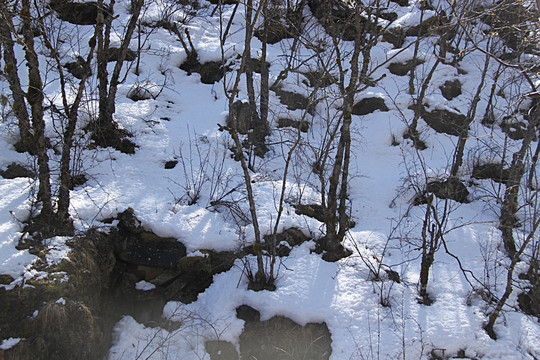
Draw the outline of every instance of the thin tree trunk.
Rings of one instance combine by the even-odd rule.
[[[99,95],[99,112],[97,124],[95,131],[97,131],[107,125],[108,120],[113,118],[108,106],[108,89],[109,85],[107,65],[108,65],[108,59],[107,52],[109,48],[110,40],[110,32],[112,17],[110,16],[105,16],[105,6],[103,0],[98,0],[97,2],[98,14],[96,27],[97,41],[97,72]],[[115,0],[111,0],[109,7],[110,11],[113,11]]]
[[[21,143],[31,145],[32,141],[31,136],[30,122],[23,91],[21,87],[20,80],[17,70],[17,61],[14,50],[14,42],[11,33],[14,28],[11,18],[11,14],[8,9],[7,4],[5,0],[0,0],[0,43],[2,46],[5,65],[4,69],[6,78],[8,81],[12,94],[13,100],[12,107],[18,122],[20,139]],[[23,146],[24,150],[29,146]]]
[[[509,257],[513,258],[516,253],[516,247],[513,235],[513,231],[516,221],[516,216],[518,209],[518,199],[520,183],[525,171],[525,167],[524,162],[526,154],[530,146],[536,135],[536,131],[540,116],[540,111],[539,104],[535,103],[531,109],[526,133],[521,146],[520,150],[514,153],[509,171],[509,177],[506,183],[506,188],[499,221],[499,228],[502,233],[502,237],[505,249]]]
[[[490,56],[486,56],[486,61],[482,73],[481,80],[467,114],[467,118],[468,122],[464,126],[462,130],[461,128],[460,134],[454,155],[450,175],[454,177],[457,176],[459,170],[463,162],[464,151],[467,139],[468,139],[470,127],[476,116],[477,108],[478,104],[481,99],[481,94],[484,88],[485,80],[487,73],[489,69],[490,60]],[[489,40],[487,45],[489,48]]]
[[[38,57],[34,47],[33,32],[31,25],[30,0],[22,0],[21,18],[23,24],[22,28],[25,45],[25,57],[27,61],[29,79],[28,83],[27,100],[30,106],[32,117],[32,124],[35,135],[36,154],[38,159],[38,178],[39,182],[38,197],[42,204],[41,215],[46,220],[52,218],[53,212],[51,191],[49,162],[45,133],[45,124],[43,116],[43,103],[44,97],[42,89],[42,82],[40,74]]]
[[[128,23],[126,31],[119,50],[119,56],[111,76],[107,99],[107,115],[106,122],[113,123],[112,115],[115,113],[115,105],[116,95],[119,83],[120,74],[126,57],[133,34],[137,24],[144,1],[145,0],[134,0],[132,3],[132,14]]]
[[[516,265],[520,260],[520,257],[533,238],[540,224],[540,219],[538,218],[533,221],[531,232],[530,231],[522,245],[520,247],[518,251],[513,254],[511,263],[508,270],[507,276],[507,280],[504,294],[499,300],[493,312],[489,315],[487,324],[484,327],[487,333],[492,339],[496,340],[496,334],[494,330],[494,326],[497,319],[502,309],[506,303],[511,294],[513,290],[513,276]]]
[[[63,135],[62,155],[60,165],[60,185],[57,203],[57,213],[60,221],[64,223],[68,222],[69,216],[70,192],[71,182],[71,171],[70,167],[71,159],[71,150],[73,146],[73,139],[78,117],[78,112],[85,88],[87,80],[90,74],[86,73],[80,81],[76,97],[72,105],[66,110],[67,114],[68,122]],[[89,66],[92,60],[96,43],[94,42],[90,48],[86,61],[86,66]]]

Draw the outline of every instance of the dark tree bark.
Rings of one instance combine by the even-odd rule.
[[[12,21],[12,14],[8,7],[6,0],[0,0],[0,43],[3,49],[3,55],[5,64],[4,71],[5,76],[9,84],[12,93],[13,101],[12,107],[15,115],[18,121],[20,141],[23,149],[29,148],[32,143],[32,135],[30,125],[29,115],[26,107],[25,96],[21,86],[19,76],[17,70],[17,61],[14,50],[14,42],[11,34],[14,28]],[[24,147],[24,144],[29,145]]]
[[[526,133],[519,150],[513,154],[512,162],[509,168],[509,177],[506,183],[506,189],[499,219],[499,228],[502,233],[502,237],[505,249],[509,257],[513,258],[516,253],[516,246],[513,234],[513,230],[517,221],[516,215],[519,207],[518,199],[521,180],[525,172],[525,160],[526,154],[532,142],[535,140],[540,118],[540,109],[538,100],[537,99],[531,108]]]
[[[38,161],[38,178],[39,182],[38,197],[42,204],[41,214],[45,221],[52,218],[53,214],[50,177],[49,160],[46,143],[43,104],[44,97],[42,89],[42,83],[38,58],[34,45],[34,36],[31,24],[30,0],[22,0],[21,4],[22,6],[20,14],[22,22],[22,29],[24,41],[25,57],[27,62],[29,79],[28,84],[28,89],[26,97],[31,110],[32,124],[35,136],[35,151]]]

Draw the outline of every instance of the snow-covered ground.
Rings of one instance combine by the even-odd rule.
[[[352,256],[330,264],[311,251],[316,246],[312,240],[294,249],[280,267],[275,291],[249,292],[240,260],[231,270],[214,276],[214,283],[191,304],[167,303],[162,315],[186,325],[175,331],[147,327],[126,316],[115,326],[115,340],[108,359],[148,358],[155,359],[205,359],[204,340],[220,338],[237,344],[245,321],[236,318],[235,308],[244,303],[260,311],[262,320],[280,314],[300,323],[325,322],[332,335],[332,360],[361,359],[407,359],[428,358],[433,349],[445,349],[446,356],[456,356],[462,349],[469,358],[496,359],[534,359],[540,357],[540,326],[535,318],[517,312],[517,291],[512,294],[495,328],[499,339],[491,340],[482,327],[492,306],[483,300],[476,280],[465,277],[456,260],[442,248],[436,254],[428,287],[432,306],[418,304],[418,285],[420,266],[419,236],[426,207],[409,207],[414,192],[404,179],[413,177],[419,185],[429,176],[446,174],[457,137],[437,133],[420,120],[419,125],[428,148],[418,153],[402,135],[414,113],[407,108],[413,101],[408,92],[409,76],[397,77],[381,66],[372,77],[388,76],[357,97],[382,96],[390,110],[353,117],[353,158],[350,194],[355,225],[346,239],[346,246],[354,251]],[[228,105],[222,82],[211,85],[200,84],[198,73],[189,75],[178,67],[187,56],[178,41],[167,31],[159,28],[147,33],[139,76],[130,71],[118,92],[115,120],[132,134],[138,148],[132,156],[110,149],[85,149],[80,153],[80,165],[90,180],[73,191],[70,211],[78,231],[103,225],[100,221],[132,207],[145,228],[159,235],[178,238],[191,253],[201,249],[234,250],[254,239],[251,226],[235,223],[227,211],[217,211],[209,203],[242,183],[240,164],[230,158],[228,134],[219,132],[217,124],[224,124]],[[464,267],[500,296],[504,289],[508,260],[502,248],[496,206],[481,196],[490,183],[486,180],[477,187],[469,187],[471,204],[450,203],[451,210],[445,240],[449,252],[458,257]],[[30,214],[32,183],[21,178],[12,180],[0,179],[0,273],[11,275],[15,280],[5,288],[12,288],[26,277],[40,276],[31,266],[37,257],[15,248],[21,234],[20,221]],[[265,158],[255,160],[257,172],[252,174],[259,221],[263,234],[272,231],[276,219],[287,145],[273,145]],[[320,201],[306,153],[297,155],[287,185],[286,202],[279,229],[296,227],[316,238],[324,234],[323,223],[295,213],[293,202],[311,203]],[[456,68],[442,64],[435,74],[426,99],[432,108],[456,109],[466,114],[486,58],[473,52],[460,66],[468,75],[459,75],[464,94],[451,101],[444,99],[437,88],[447,80],[459,77]],[[191,18],[188,27],[201,61],[221,60],[219,16]],[[31,166],[34,160],[13,150],[12,127],[2,122],[0,169],[15,161]],[[224,48],[225,57],[232,60],[243,51],[243,6],[239,7]],[[292,136],[274,124],[281,115],[300,119],[302,110],[288,111],[271,92],[272,142]],[[338,112],[321,102],[304,142],[320,143],[327,113]],[[413,1],[405,8],[390,1],[389,5],[399,15],[396,24],[407,28],[420,20],[419,2]],[[275,79],[283,67],[283,55],[293,41],[287,39],[268,48],[271,78]],[[134,102],[125,96],[135,83],[150,82],[162,90],[157,98]],[[504,141],[500,131],[478,125],[466,148],[471,151],[486,142]],[[372,51],[372,64],[382,63],[399,51],[383,41]],[[416,70],[426,73],[434,62],[433,45],[427,39],[420,48],[419,56],[427,61]],[[50,263],[66,255],[64,238],[51,239]],[[160,19],[167,1],[154,1],[147,9],[144,20]],[[309,94],[302,75],[294,74],[288,77],[286,88]],[[397,54],[395,61],[409,60],[413,55],[413,46]],[[117,22],[127,21],[126,1],[121,1],[115,10],[122,15]],[[197,185],[201,186],[199,201],[188,206],[189,196]],[[391,268],[400,274],[400,284],[389,280],[384,270]],[[252,41],[252,56],[260,57],[259,40]],[[224,6],[224,24],[231,17],[233,6]],[[16,344],[17,339],[4,339],[1,346],[7,348]],[[180,161],[173,170],[163,168],[168,160]],[[372,270],[382,265],[381,279],[375,280]],[[244,81],[238,99],[247,99]],[[309,56],[309,49],[301,48],[297,57]],[[469,171],[473,159],[467,159],[462,173]],[[144,292],[151,284],[141,282],[137,288]],[[0,82],[2,93],[9,91],[6,82]],[[229,196],[244,199],[241,190]],[[481,115],[486,105],[484,98],[479,105]],[[53,97],[54,82],[46,90]],[[401,143],[392,147],[392,135]],[[229,83],[235,75],[234,71],[224,80]],[[239,204],[247,212],[248,206],[245,200]],[[311,18],[314,29],[323,29]]]

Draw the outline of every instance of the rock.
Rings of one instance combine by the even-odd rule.
[[[218,340],[209,340],[205,342],[205,348],[206,352],[210,355],[210,360],[238,360],[239,356],[234,345],[229,342]]]
[[[385,112],[389,111],[388,107],[387,107],[383,98],[377,97],[372,97],[370,98],[364,98],[354,105],[353,109],[352,114],[357,115],[364,115],[375,112],[377,110]]]
[[[520,2],[509,0],[499,0],[489,8],[485,9],[479,8],[474,11],[480,16],[481,21],[490,26],[493,33],[497,34],[508,48],[515,50],[524,50],[528,51],[535,45],[526,40],[530,35],[529,22],[533,22],[537,21],[537,12],[529,9]]]
[[[49,5],[58,15],[59,19],[78,25],[95,25],[96,23],[98,11],[97,3],[93,1],[80,3],[63,0],[52,0]],[[111,16],[113,12],[108,8],[104,9],[105,16]]]
[[[85,59],[80,56],[78,56],[76,61],[66,63],[66,64],[62,66],[67,69],[68,72],[78,79],[82,79],[84,76],[88,76],[91,75],[91,69],[86,63]]]
[[[230,70],[228,68],[223,66],[221,62],[215,61],[211,61],[201,64],[200,68],[198,72],[201,76],[201,82],[205,84],[213,84],[221,80],[225,74],[225,72]]]
[[[251,58],[251,63],[252,71],[260,74],[262,69],[263,69],[263,63],[261,59],[253,58]],[[264,63],[264,67],[268,70],[269,69],[271,65],[270,63],[265,61]]]
[[[315,104],[302,94],[297,93],[276,88],[270,89],[279,97],[280,103],[287,106],[287,109],[292,111],[297,110],[307,110],[309,114],[314,115],[315,108]]]
[[[141,265],[153,267],[159,267],[167,269],[173,269],[177,268],[179,260],[187,255],[185,246],[174,238],[162,238],[150,232],[142,231],[141,233],[133,234],[129,234],[118,247],[118,257],[124,262],[135,265]]]
[[[4,285],[8,285],[11,284],[14,280],[15,279],[11,276],[6,274],[0,274],[0,284]]]
[[[307,72],[303,73],[303,74],[307,79],[309,83],[307,84],[311,87],[327,87],[333,84],[337,81],[335,76],[324,70],[315,71]]]
[[[284,39],[289,38],[293,38],[293,32],[289,30],[287,26],[278,20],[272,19],[267,23],[267,44],[275,44]],[[262,27],[254,31],[254,36],[261,41],[263,40],[264,31]]]
[[[135,212],[133,208],[130,207],[123,212],[118,214],[117,218],[119,221],[118,227],[122,234],[140,234],[143,230],[141,223],[136,217]]]
[[[85,174],[74,174],[76,175],[72,175],[70,179],[69,189],[72,190],[79,186],[81,186],[85,184],[88,180]]]
[[[278,126],[276,127],[280,128],[291,127],[299,130],[304,133],[308,132],[309,126],[309,122],[305,120],[298,121],[287,118],[279,118],[278,121]]]
[[[241,134],[248,134],[249,130],[253,128],[255,120],[253,119],[249,103],[238,100],[233,103],[226,121],[227,126],[233,128]]]
[[[237,318],[243,320],[247,322],[256,322],[260,321],[260,312],[255,309],[247,305],[242,305],[236,308],[236,314]]]
[[[490,179],[494,181],[499,183],[503,183],[503,184],[507,182],[509,178],[509,169],[504,169],[502,163],[490,163],[486,164],[481,164],[483,165],[478,164],[474,165],[472,173],[472,177],[476,179]]]
[[[19,164],[15,163],[12,163],[7,166],[6,170],[0,170],[0,176],[1,176],[6,179],[25,178],[34,178],[36,174],[32,171]]]
[[[457,178],[453,177],[444,180],[435,180],[428,183],[425,190],[421,193],[417,194],[413,200],[414,205],[427,204],[427,197],[429,193],[433,193],[437,197],[441,199],[450,199],[462,203],[469,203],[470,201],[468,198],[469,192],[464,184]]]
[[[394,45],[394,48],[400,48],[403,46],[405,39],[406,38],[405,33],[402,27],[398,26],[399,27],[394,27],[386,29],[383,33],[382,40],[391,44]]]
[[[421,116],[424,120],[431,128],[440,133],[445,133],[451,135],[460,136],[468,129],[469,125],[469,119],[465,115],[445,110],[436,109],[430,112],[423,110],[421,112]]]
[[[268,150],[265,141],[270,132],[269,127],[267,122],[263,123],[256,111],[252,112],[249,103],[244,102],[237,100],[232,106],[229,112],[229,115],[226,120],[226,124],[240,133],[248,136],[243,146],[248,147],[254,145],[255,155],[263,157]],[[235,159],[239,160],[236,156],[235,154]]]
[[[527,131],[527,124],[523,121],[508,122],[509,119],[504,119],[500,126],[502,131],[508,135],[508,137],[514,140],[521,140],[524,138]]]
[[[120,52],[120,48],[110,47],[107,52],[107,56],[108,62],[114,62],[119,60]],[[124,61],[133,61],[137,58],[137,53],[134,51],[128,48]]]
[[[392,2],[396,3],[401,6],[403,6],[401,7],[407,6],[409,5],[409,1],[407,0],[389,0]]]
[[[442,94],[447,100],[451,100],[462,94],[462,86],[460,81],[456,79],[457,80],[449,80],[445,81],[444,85],[440,86],[439,89],[440,89]]]
[[[423,21],[419,24],[415,26],[409,28],[405,31],[405,35],[408,36],[423,36],[429,33],[434,29],[436,28],[439,23],[440,19],[438,16],[434,16]]]
[[[321,222],[325,222],[327,215],[327,210],[324,206],[317,204],[299,204],[295,206],[295,213],[298,215],[303,215],[314,218]]]
[[[222,61],[209,61],[205,63],[201,64],[198,59],[196,54],[188,57],[180,66],[180,70],[181,69],[185,71],[190,75],[193,73],[199,73],[201,77],[201,82],[205,84],[213,84],[221,80],[226,72],[230,70],[228,67],[223,66]]]
[[[143,100],[156,99],[159,95],[161,91],[160,87],[153,83],[149,81],[145,81],[138,83],[134,84],[128,92],[127,97],[133,101],[139,101]]]
[[[166,162],[165,161],[164,168],[167,169],[171,169],[175,168],[178,163],[178,161],[176,160],[171,160]]]
[[[280,233],[275,235],[275,243],[276,247],[277,255],[281,257],[289,255],[292,247],[297,246],[305,242],[310,240],[310,237],[304,235],[302,231],[296,228],[289,228]],[[272,245],[273,240],[271,235],[265,235],[263,238],[264,241],[263,248],[268,251],[271,251]],[[285,242],[288,245],[284,245]]]
[[[398,76],[404,76],[408,74],[410,70],[414,68],[423,63],[424,63],[424,61],[419,59],[412,59],[405,62],[396,62],[389,64],[388,68],[391,73]]]
[[[224,5],[233,5],[238,3],[240,1],[236,0],[221,0],[221,4]],[[216,5],[220,4],[219,3],[219,0],[209,0],[211,4]]]

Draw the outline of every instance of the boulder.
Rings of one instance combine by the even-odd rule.
[[[442,94],[447,100],[451,100],[462,94],[462,87],[461,82],[457,79],[453,80],[449,80],[445,81],[444,85],[440,86],[439,89],[440,89]]]
[[[280,89],[273,87],[275,88],[270,89],[280,98],[280,103],[287,106],[287,109],[292,111],[297,110],[307,110],[309,114],[314,115],[315,108],[315,104],[302,94],[297,93]]]
[[[0,176],[1,176],[6,179],[22,178],[26,177],[27,178],[34,178],[35,174],[32,170],[28,169],[21,165],[16,163],[10,163],[5,170],[0,170]]]
[[[303,120],[297,121],[292,119],[286,118],[279,118],[277,127],[280,128],[291,127],[299,130],[304,133],[308,132],[309,126],[309,122],[305,120]]]
[[[416,195],[413,200],[413,204],[418,205],[427,203],[427,197],[430,192],[440,199],[448,199],[463,203],[469,203],[470,201],[468,198],[469,192],[464,184],[456,177],[451,177],[445,180],[436,180],[428,182],[424,191]]]
[[[118,61],[120,56],[120,48],[110,47],[107,52],[107,56],[108,62]],[[133,61],[137,58],[137,53],[134,51],[128,48],[124,61]]]
[[[284,39],[289,38],[293,38],[295,32],[289,30],[288,26],[278,20],[272,19],[267,23],[267,44],[275,44]],[[263,40],[264,32],[263,28],[258,28],[260,29],[255,30],[254,35],[257,38],[262,42]]]
[[[424,120],[431,128],[440,133],[445,133],[451,135],[460,136],[468,129],[469,125],[469,119],[465,115],[446,110],[437,109],[430,112],[423,110],[421,112],[421,116]]]
[[[66,63],[66,64],[62,66],[67,69],[68,72],[78,79],[82,79],[84,76],[88,76],[91,75],[91,71],[90,67],[86,64],[86,62],[84,58],[80,56],[78,56],[76,61]]]
[[[507,182],[509,178],[509,169],[504,169],[502,163],[489,163],[485,164],[478,164],[474,165],[472,173],[472,177],[476,179],[490,179],[494,181],[499,183],[503,183],[503,184]]]
[[[52,0],[49,4],[50,8],[55,11],[60,19],[76,25],[95,25],[97,21],[97,16],[98,12],[97,3],[94,1],[78,3],[66,0]],[[104,9],[105,16],[111,16],[113,12],[108,8]]]
[[[384,112],[390,111],[387,107],[383,98],[377,97],[371,97],[369,98],[364,98],[354,105],[353,109],[352,114],[357,115],[366,115],[374,112],[378,110]]]
[[[408,74],[410,70],[414,68],[423,63],[424,63],[424,61],[419,59],[410,59],[410,60],[403,62],[395,62],[388,65],[388,68],[391,73],[398,76],[404,76]]]
[[[323,70],[311,71],[303,73],[303,75],[307,78],[308,82],[305,83],[311,87],[327,87],[333,84],[337,81],[335,76],[326,71]]]
[[[281,257],[289,255],[292,247],[297,246],[305,242],[310,240],[310,237],[304,235],[302,231],[296,228],[289,228],[280,233],[275,235],[275,239],[276,251],[277,255]],[[272,244],[274,240],[272,235],[266,235],[263,237],[264,243],[263,247],[269,252],[272,248]]]

